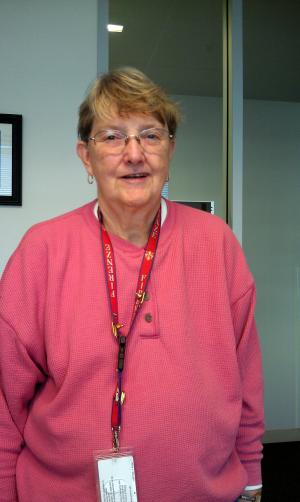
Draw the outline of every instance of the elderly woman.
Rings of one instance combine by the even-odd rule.
[[[97,181],[97,200],[64,215],[33,226],[26,234],[8,263],[1,282],[0,327],[1,394],[0,429],[0,479],[1,501],[39,502],[129,500],[143,502],[232,502],[241,496],[241,500],[259,500],[261,481],[260,466],[263,425],[261,360],[254,318],[255,287],[239,245],[227,225],[212,215],[162,199],[161,190],[168,177],[170,161],[173,155],[179,112],[162,90],[136,69],[120,69],[104,75],[95,82],[80,108],[77,151],[88,173],[89,182]]]

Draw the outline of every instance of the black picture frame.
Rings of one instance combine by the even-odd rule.
[[[198,209],[214,214],[215,210],[215,202],[213,201],[186,201],[176,200],[175,202],[192,207]]]
[[[10,114],[0,114],[0,205],[5,205],[22,206],[22,115]]]

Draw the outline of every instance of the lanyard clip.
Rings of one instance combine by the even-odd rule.
[[[121,422],[120,406],[122,406],[124,402],[125,398],[125,392],[121,390],[121,396],[118,387],[113,397],[112,408],[112,413],[111,418],[112,428],[113,430],[117,429],[120,430]]]
[[[112,442],[113,450],[117,452],[119,451],[120,445],[120,441],[119,436],[120,428],[113,428],[112,431],[113,435]]]
[[[136,295],[138,299],[139,303],[139,306],[141,306],[144,301],[146,293],[146,291],[142,291],[144,292],[137,292]]]
[[[118,330],[122,328],[124,325],[125,324],[117,323],[112,322],[112,330],[113,334],[117,339],[118,337]]]
[[[119,344],[118,363],[118,371],[122,372],[124,368],[125,353],[126,341],[126,336],[122,335],[120,336],[119,337]]]

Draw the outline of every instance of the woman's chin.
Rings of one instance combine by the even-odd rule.
[[[160,199],[160,193],[159,195],[155,197],[154,195],[148,194],[137,193],[133,194],[133,193],[129,195],[125,198],[124,196],[123,203],[124,207],[140,209],[144,209],[149,208],[149,210],[153,208],[158,202]]]

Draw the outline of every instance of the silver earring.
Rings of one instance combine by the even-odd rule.
[[[167,180],[166,178],[165,183],[169,182],[170,178],[169,174],[168,173]]]
[[[94,182],[94,176],[89,174],[88,173],[87,180],[89,184],[93,184]]]

